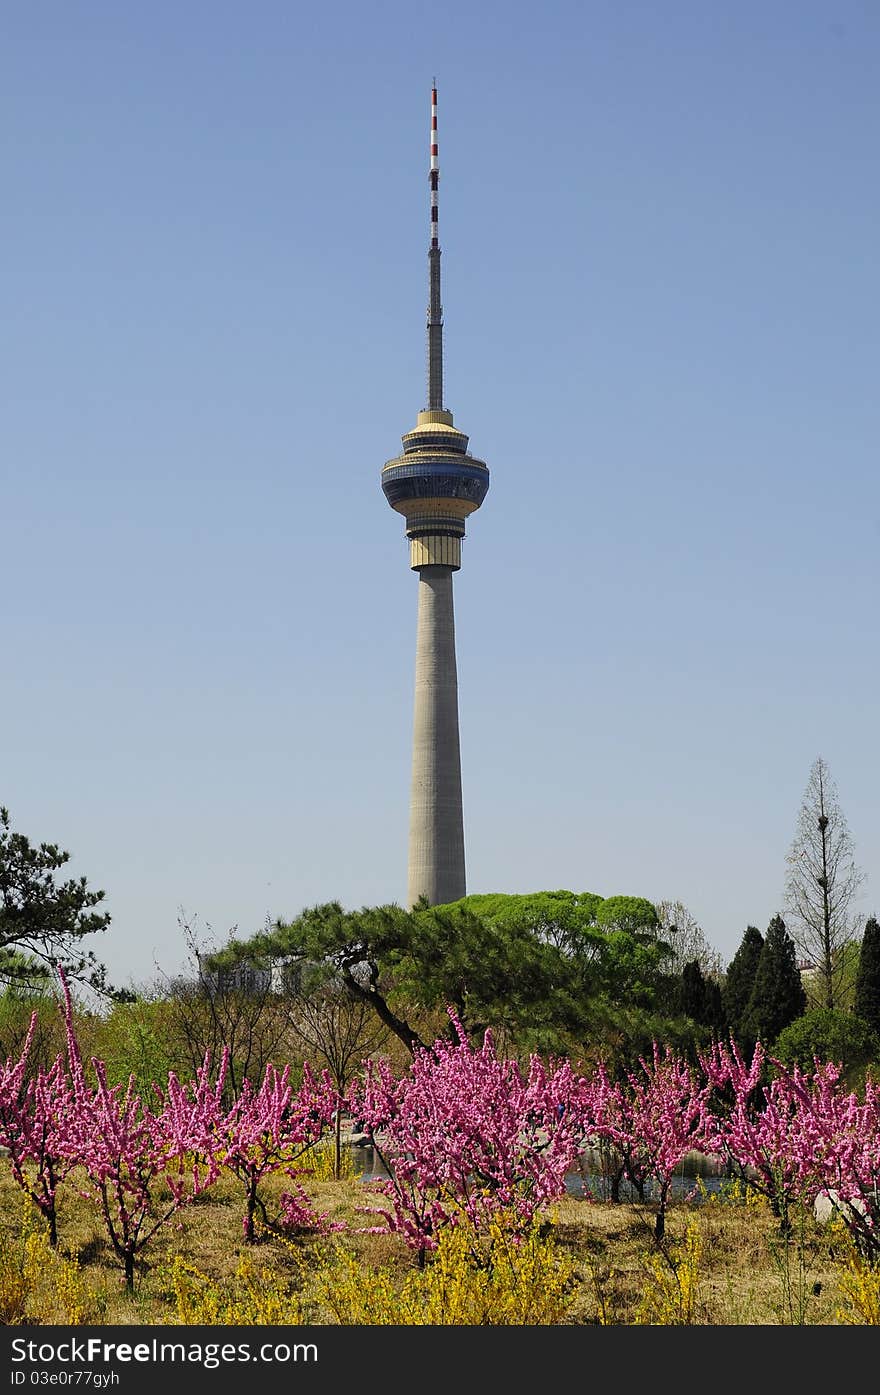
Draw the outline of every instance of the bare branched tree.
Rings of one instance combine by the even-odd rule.
[[[284,1056],[289,1026],[283,1013],[278,1011],[277,994],[273,991],[270,970],[259,964],[244,963],[228,973],[210,971],[205,963],[216,948],[210,927],[202,935],[193,919],[187,919],[181,911],[178,921],[188,953],[190,973],[167,981],[169,1027],[190,1070],[197,1071],[207,1051],[216,1071],[224,1048],[230,1049],[227,1089],[231,1096],[239,1091],[245,1076],[258,1085],[268,1062],[279,1062]]]
[[[828,765],[820,755],[813,764],[799,815],[796,833],[787,859],[788,871],[785,898],[789,931],[797,948],[815,970],[822,985],[823,1006],[832,1009],[842,1006],[840,997],[845,968],[844,948],[855,935],[853,901],[864,878],[853,859],[853,843]]]
[[[654,902],[659,924],[658,937],[670,945],[671,955],[666,967],[671,973],[680,974],[687,963],[696,961],[704,976],[718,980],[722,976],[723,962],[721,954],[710,945],[701,926],[691,911],[680,901],[663,900]]]
[[[390,1035],[389,1029],[377,1016],[370,1003],[356,997],[339,976],[326,977],[319,972],[309,972],[307,968],[288,982],[281,1003],[291,1029],[319,1067],[326,1066],[339,1093],[343,1096],[365,1058],[384,1044]],[[334,1175],[341,1176],[341,1112],[336,1113]]]

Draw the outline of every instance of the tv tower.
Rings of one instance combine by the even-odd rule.
[[[408,905],[413,906],[423,894],[432,905],[455,901],[466,895],[465,865],[452,576],[461,567],[461,541],[465,534],[465,518],[481,506],[489,486],[488,466],[467,452],[468,437],[453,426],[453,413],[444,407],[438,192],[439,172],[437,114],[437,86],[432,87],[429,179],[430,189],[429,300],[427,316],[427,408],[418,412],[416,426],[402,437],[403,454],[387,462],[381,472],[382,488],[390,506],[404,516],[410,545],[410,566],[419,576],[408,869]]]

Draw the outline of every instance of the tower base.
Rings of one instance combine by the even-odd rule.
[[[453,568],[448,565],[426,565],[419,570],[419,584],[408,874],[408,903],[411,907],[423,896],[433,905],[455,901],[466,895],[463,818],[453,598]]]

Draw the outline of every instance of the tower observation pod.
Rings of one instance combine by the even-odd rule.
[[[403,454],[387,462],[381,472],[382,489],[391,507],[404,516],[410,551],[410,566],[419,576],[407,902],[413,906],[423,895],[431,905],[456,901],[466,894],[465,865],[452,576],[460,567],[466,518],[480,507],[489,488],[489,471],[484,462],[467,453],[468,437],[454,426],[452,413],[444,406],[438,198],[439,169],[437,119],[437,87],[432,88],[429,180],[430,184],[429,302],[427,316],[427,407],[417,413],[416,426],[402,437]]]

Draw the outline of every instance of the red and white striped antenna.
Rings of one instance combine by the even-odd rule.
[[[431,115],[430,156],[431,222],[431,239],[430,244],[433,249],[439,247],[438,220],[438,191],[439,167],[437,113],[437,97],[436,78],[434,78],[432,89]]]
[[[433,78],[431,106],[430,159],[429,181],[430,185],[429,303],[427,324],[428,354],[428,409],[443,410],[443,360],[442,337],[442,311],[440,287],[440,256],[438,218],[438,194],[439,168],[437,114],[437,95],[436,78]]]

